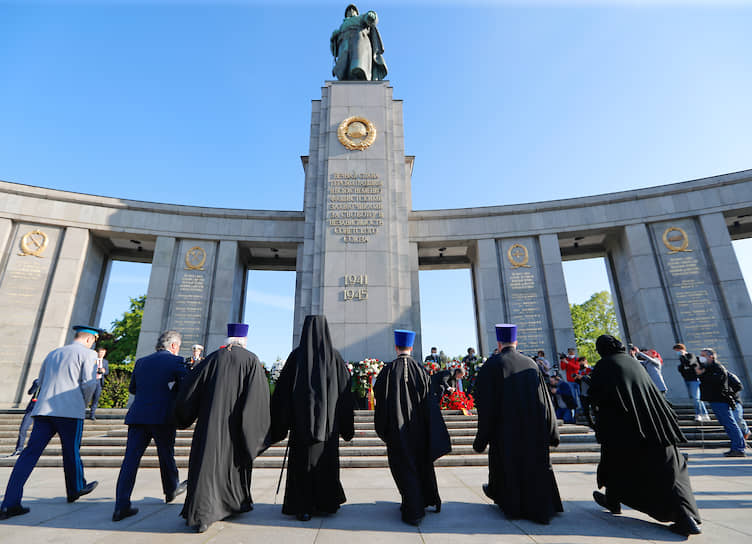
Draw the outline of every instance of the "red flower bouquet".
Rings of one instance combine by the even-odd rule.
[[[444,410],[461,410],[464,412],[474,409],[474,400],[472,395],[457,391],[455,391],[450,394],[444,396],[441,401],[440,407]]]

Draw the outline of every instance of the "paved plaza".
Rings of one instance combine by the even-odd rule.
[[[662,542],[676,542],[685,540],[641,513],[625,508],[621,516],[614,516],[600,509],[592,500],[596,466],[591,464],[555,465],[565,511],[546,526],[524,521],[508,521],[482,493],[480,485],[486,481],[486,467],[448,467],[436,469],[444,506],[440,514],[428,513],[420,528],[410,527],[399,520],[399,497],[388,469],[343,469],[342,478],[348,500],[338,514],[302,523],[281,513],[282,489],[275,505],[274,497],[279,471],[275,469],[254,470],[253,492],[255,511],[216,523],[205,534],[194,534],[179,516],[183,497],[168,505],[163,502],[158,468],[140,470],[133,498],[140,514],[117,523],[111,521],[117,468],[93,468],[86,471],[87,478],[100,480],[100,485],[92,494],[71,505],[65,502],[62,468],[37,468],[27,484],[24,504],[32,509],[30,514],[0,522],[0,543],[93,543],[156,542],[163,544],[192,542],[231,543],[253,542],[284,543],[397,543],[491,542],[563,544]],[[690,538],[695,543],[707,542],[728,544],[752,542],[752,458],[725,459],[721,450],[698,450],[690,450],[690,471],[698,505],[702,513],[704,534]],[[0,482],[4,490],[11,468],[1,468]]]

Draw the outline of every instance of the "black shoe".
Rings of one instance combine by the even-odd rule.
[[[187,486],[187,480],[179,483],[173,492],[166,494],[165,499],[165,503],[170,503],[174,500],[176,496],[185,493]]]
[[[93,421],[96,421],[96,416],[93,414],[90,415],[86,418]]]
[[[614,503],[610,503],[607,498],[606,495],[598,491],[593,491],[593,497],[596,503],[604,508],[608,510],[613,514],[621,514],[621,506],[619,502]]]
[[[112,521],[117,522],[128,517],[135,515],[139,512],[138,508],[132,508],[130,507],[126,509],[115,510],[112,516]]]
[[[86,495],[92,492],[98,485],[98,481],[93,481],[84,486],[84,488],[79,491],[77,495],[73,496],[68,496],[66,500],[70,503],[74,502],[82,496]]]
[[[196,526],[196,532],[199,533],[203,533],[207,531],[209,526],[207,524],[203,523],[202,523]]]
[[[17,506],[8,508],[0,510],[0,520],[5,520],[17,516],[26,514],[30,512],[30,508],[19,505]]]
[[[482,489],[485,495],[492,500],[496,500],[491,496],[488,484],[483,484],[482,487]]]
[[[10,456],[11,457],[17,456],[21,454],[23,450],[24,449],[18,449],[14,451]]]
[[[746,455],[744,451],[734,450],[730,450],[722,454],[726,457],[745,457]]]
[[[687,516],[679,522],[672,524],[669,528],[671,531],[680,535],[685,536],[700,534],[702,533],[701,529],[692,517]]]
[[[249,500],[242,502],[240,508],[234,513],[246,513],[252,511],[254,508],[253,504]]]
[[[436,513],[440,513],[441,511],[442,503],[440,499],[435,506],[435,508],[434,512]]]
[[[302,513],[296,515],[296,518],[300,521],[306,522],[311,520],[311,515],[308,513]]]

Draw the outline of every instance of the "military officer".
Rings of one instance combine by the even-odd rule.
[[[82,496],[92,492],[97,487],[98,481],[86,482],[79,451],[86,407],[96,387],[97,354],[92,348],[102,330],[89,326],[74,326],[76,333],[72,343],[54,350],[46,356],[39,373],[39,394],[31,415],[35,419],[27,447],[21,453],[12,471],[0,510],[0,520],[28,513],[30,509],[21,505],[24,486],[46,446],[54,435],[58,434],[61,441],[67,498],[68,502],[73,502]]]

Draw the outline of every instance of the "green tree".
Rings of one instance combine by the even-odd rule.
[[[588,300],[581,304],[571,304],[570,308],[578,354],[587,357],[588,361],[594,362],[600,359],[595,348],[595,341],[600,335],[607,334],[619,337],[619,332],[614,305],[610,293],[602,291],[593,294]]]
[[[125,408],[129,397],[128,389],[133,368],[135,361],[138,339],[140,332],[146,296],[142,296],[130,299],[130,309],[124,312],[121,318],[112,322],[112,331],[103,335],[96,346],[107,349],[107,357],[109,364],[109,373],[105,378],[99,406],[103,408]]]
[[[140,332],[146,295],[130,299],[130,309],[124,312],[121,318],[111,323],[111,332],[100,341],[97,346],[107,349],[107,358],[110,363],[122,363],[127,364],[135,362],[138,339]]]

